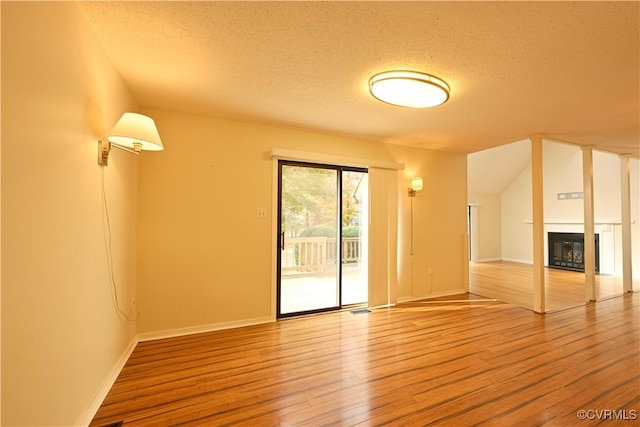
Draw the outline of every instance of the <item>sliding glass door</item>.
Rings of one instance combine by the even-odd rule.
[[[360,170],[342,170],[342,220],[341,253],[342,305],[364,304],[368,302],[368,210],[369,206],[368,199],[369,194],[368,187],[368,172]]]
[[[367,302],[366,251],[367,199],[368,191],[366,170],[324,165],[279,161],[278,270],[278,288],[277,305],[278,317],[338,309],[345,305]]]

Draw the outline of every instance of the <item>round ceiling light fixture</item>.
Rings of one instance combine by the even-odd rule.
[[[394,105],[412,108],[423,108],[436,106],[445,103],[449,98],[449,93],[450,89],[447,83],[441,79],[431,75],[423,73],[411,71],[388,71],[375,74],[369,81],[369,89],[371,94],[376,98],[384,102]]]

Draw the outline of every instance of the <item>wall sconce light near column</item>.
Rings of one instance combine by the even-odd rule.
[[[136,154],[143,150],[150,151],[159,151],[163,150],[163,145],[158,133],[154,120],[150,117],[135,113],[125,112],[117,123],[107,138],[108,141],[98,140],[98,165],[107,166],[111,147],[113,147]]]
[[[417,193],[423,189],[423,181],[421,177],[414,177],[411,181],[411,186],[408,190],[408,196],[411,197],[415,197]]]

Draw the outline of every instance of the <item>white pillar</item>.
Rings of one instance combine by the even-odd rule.
[[[594,221],[593,171],[593,151],[592,147],[582,147],[583,159],[583,187],[584,197],[583,201],[584,211],[584,240],[583,257],[585,269],[585,297],[586,301],[596,301],[595,288],[595,244]]]
[[[620,156],[621,162],[620,168],[621,194],[621,210],[622,232],[622,259],[623,281],[623,288],[624,292],[633,292],[632,277],[632,250],[631,227],[631,214],[630,191],[630,156],[626,154]]]
[[[469,217],[470,226],[469,245],[470,262],[477,262],[479,259],[479,255],[478,234],[479,236],[478,227],[478,205],[469,205],[468,209],[470,214]]]
[[[530,138],[531,143],[532,161],[532,204],[533,210],[532,214],[533,226],[533,295],[534,311],[543,314],[546,310],[544,272],[544,217],[543,194],[543,152],[542,148],[543,139],[541,135],[535,135]]]

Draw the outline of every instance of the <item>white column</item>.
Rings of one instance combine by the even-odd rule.
[[[584,197],[583,201],[584,211],[584,244],[583,255],[585,270],[585,297],[586,301],[596,301],[595,288],[595,244],[594,221],[593,171],[593,151],[592,147],[582,147],[583,159],[583,187]]]
[[[632,277],[632,250],[631,227],[631,214],[630,191],[630,156],[626,154],[620,156],[621,162],[620,166],[621,194],[621,209],[622,231],[622,259],[623,281],[623,288],[624,292],[633,292]]]
[[[546,310],[544,272],[544,216],[543,193],[543,152],[542,148],[543,139],[541,135],[535,135],[530,138],[531,143],[532,161],[532,202],[533,210],[532,214],[533,226],[533,295],[534,311],[543,314]]]
[[[469,249],[470,257],[470,262],[477,262],[479,258],[478,251],[479,251],[478,244],[478,206],[476,205],[470,205],[469,208],[470,216],[469,220],[470,224],[471,235],[468,236],[468,242],[470,245]]]

